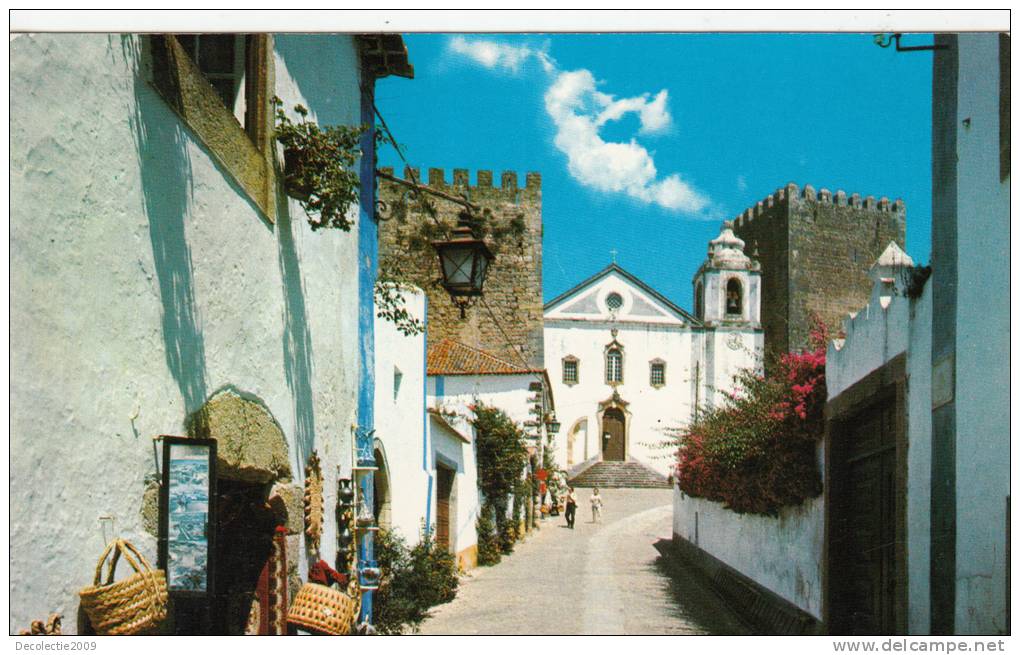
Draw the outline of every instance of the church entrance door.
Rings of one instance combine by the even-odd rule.
[[[625,445],[626,439],[624,414],[620,409],[613,407],[606,410],[603,415],[602,453],[604,461],[623,461],[625,457]]]

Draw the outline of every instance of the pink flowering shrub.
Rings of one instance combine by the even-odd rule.
[[[816,322],[809,347],[805,352],[785,354],[767,366],[768,377],[753,370],[744,370],[735,377],[737,391],[727,395],[726,403],[703,412],[689,427],[675,430],[672,435],[678,443],[676,475],[680,488],[689,495],[723,503],[734,512],[776,516],[781,507],[797,505],[821,493],[821,478],[815,458],[815,448],[824,430],[823,411],[826,398],[825,359],[828,335],[824,326]]]

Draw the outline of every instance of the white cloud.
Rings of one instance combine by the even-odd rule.
[[[491,69],[502,68],[513,73],[518,73],[524,62],[533,55],[545,55],[526,46],[515,46],[482,39],[475,39],[469,40],[459,35],[452,38],[449,44],[450,50],[459,54],[464,55],[485,67]]]
[[[617,99],[597,90],[595,79],[589,70],[579,70],[558,73],[545,95],[545,106],[557,129],[554,144],[568,157],[568,169],[572,176],[582,184],[602,191],[624,193],[633,198],[672,210],[697,213],[708,207],[709,200],[675,174],[659,179],[652,155],[633,138],[628,142],[607,142],[599,135],[599,129],[609,121],[619,119],[628,113],[637,113],[641,123],[641,133],[660,132],[670,125],[671,118],[666,107],[667,93],[664,89],[651,100],[649,94],[630,98]]]
[[[623,193],[634,199],[675,211],[698,214],[710,206],[709,199],[675,173],[660,178],[651,153],[633,137],[624,142],[605,141],[600,134],[601,127],[635,113],[640,123],[638,135],[662,134],[672,126],[672,117],[668,108],[669,93],[665,88],[654,95],[647,93],[632,97],[621,98],[599,91],[593,74],[588,70],[561,71],[547,52],[548,43],[542,49],[510,45],[483,39],[469,39],[456,35],[449,43],[450,51],[465,56],[486,68],[518,73],[529,59],[534,57],[551,80],[544,97],[546,110],[556,129],[554,144],[568,158],[568,169],[573,178],[583,185],[603,192]]]

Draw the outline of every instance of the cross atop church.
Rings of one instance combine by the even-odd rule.
[[[618,252],[615,248],[610,250],[610,252],[612,259],[612,263],[616,265],[616,259]]]

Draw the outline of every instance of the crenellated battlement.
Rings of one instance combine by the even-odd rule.
[[[758,217],[764,214],[777,205],[794,201],[855,208],[865,210],[901,214],[905,213],[905,202],[901,199],[890,201],[888,197],[883,196],[878,199],[871,195],[863,197],[858,193],[848,194],[841,189],[834,193],[825,187],[816,191],[814,186],[808,184],[801,188],[796,184],[791,182],[775,191],[734,217],[733,222],[737,227],[741,227]]]
[[[518,175],[516,171],[502,171],[499,180],[499,187],[494,187],[493,171],[489,170],[477,170],[475,174],[476,184],[472,186],[470,182],[470,173],[468,169],[457,168],[452,170],[452,183],[448,182],[446,171],[441,168],[427,168],[427,175],[423,177],[420,169],[416,167],[405,167],[403,174],[403,180],[415,182],[439,189],[459,189],[487,191],[500,190],[511,192],[515,192],[520,189],[538,193],[541,189],[541,174],[537,172],[527,172],[525,176],[525,183],[523,187],[518,187]],[[389,175],[394,175],[393,167],[380,167],[380,171]]]
[[[423,169],[407,167],[399,177],[388,168],[380,168],[378,198],[380,202],[379,257],[384,266],[393,266],[402,271],[408,281],[425,290],[427,297],[428,345],[431,349],[444,339],[451,339],[494,354],[508,361],[520,361],[522,355],[533,368],[541,368],[544,356],[543,335],[542,262],[542,208],[541,175],[532,171],[520,179],[516,171],[503,171],[481,170],[429,168]],[[431,245],[434,233],[453,234],[448,230],[463,218],[463,198],[480,208],[485,225],[485,240],[495,255],[489,266],[485,283],[486,308],[476,306],[462,310],[445,290],[434,282],[442,277],[437,256]],[[415,183],[430,191],[421,195],[427,202],[427,208],[416,201],[410,186]]]

